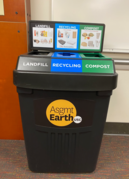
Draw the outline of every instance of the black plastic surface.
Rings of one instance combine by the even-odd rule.
[[[61,173],[67,172],[72,173],[82,173],[91,172],[95,170],[96,165],[100,147],[103,134],[103,130],[106,118],[110,96],[111,92],[103,93],[105,94],[100,96],[95,92],[73,92],[34,90],[31,94],[27,94],[24,89],[18,90],[20,91],[19,96],[21,111],[22,120],[25,142],[27,154],[28,162],[30,170],[34,172]],[[85,127],[69,128],[65,127],[63,128],[52,126],[54,127],[45,127],[38,125],[36,125],[35,120],[35,111],[37,110],[34,106],[34,101],[38,99],[52,99],[52,101],[58,99],[65,99],[70,101],[71,99],[78,100],[90,100],[94,101],[95,105],[92,111],[93,115],[93,119],[92,125]],[[89,109],[90,108],[85,108],[85,114]],[[46,109],[41,106],[42,110],[46,111]],[[47,120],[46,118],[42,118],[41,115],[42,120]],[[83,118],[83,120],[87,120],[87,118]],[[20,92],[23,91],[23,93]]]
[[[90,73],[71,73],[55,72],[51,72],[51,61],[50,54],[43,56],[38,55],[32,56],[29,54],[25,54],[20,56],[19,56],[16,69],[13,72],[13,80],[14,84],[18,87],[34,89],[53,90],[59,90],[64,91],[62,90],[69,91],[103,91],[112,90],[116,88],[117,84],[117,74],[115,71],[115,66],[114,69],[114,73],[110,74]],[[23,66],[23,62],[28,63],[28,62],[32,62],[36,64],[38,66]],[[114,65],[114,61],[110,59],[109,60],[113,61],[113,67]],[[42,62],[44,66],[40,66]],[[36,52],[31,52],[32,54]],[[78,59],[77,57],[75,60]]]
[[[39,52],[32,52],[29,54],[24,54],[19,57],[16,69],[13,72],[13,81],[16,86],[19,97],[22,120],[28,163],[30,170],[34,172],[47,173],[82,173],[91,172],[95,170],[102,138],[104,126],[106,119],[110,97],[113,89],[115,89],[117,85],[117,74],[114,67],[114,73],[110,74],[86,73],[58,73],[50,72],[50,68],[47,68],[48,71],[33,71],[34,68],[28,68],[21,70],[19,58],[23,59],[27,62],[31,57],[31,61],[38,63],[40,62],[47,63],[48,67],[51,67],[49,62],[51,59],[48,53],[43,54]],[[46,106],[52,102],[59,99],[64,99],[72,102],[77,108],[77,110],[83,118],[84,122],[76,127],[76,125],[70,126],[57,127],[54,125],[50,124],[46,116]]]
[[[98,74],[90,74],[66,73],[60,73],[40,72],[32,72],[20,71],[14,70],[13,75],[14,73],[14,84],[18,87],[34,89],[52,90],[71,91],[103,91],[112,90],[116,88],[117,84],[117,74],[102,74],[104,75]]]
[[[28,53],[24,54],[20,55],[22,56],[33,57],[51,57],[53,53],[54,52],[44,51],[38,51],[34,50],[36,51],[32,51]]]

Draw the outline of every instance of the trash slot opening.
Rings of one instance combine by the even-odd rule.
[[[75,54],[71,53],[58,53],[59,55],[64,56],[75,56]]]
[[[51,52],[32,52],[28,55],[47,55]]]
[[[100,54],[82,54],[86,57],[104,57]]]
[[[85,57],[103,57],[101,55],[97,54],[84,54]]]

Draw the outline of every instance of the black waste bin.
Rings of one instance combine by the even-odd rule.
[[[114,88],[115,90],[117,83],[117,75],[115,71],[113,60],[109,59],[109,60],[113,65],[114,71],[111,73],[94,73],[58,72],[52,72],[49,68],[51,65],[51,60],[47,57],[25,55],[19,57],[17,67],[14,71],[14,83],[17,87],[17,90],[19,97],[23,128],[28,162],[30,170],[37,172],[71,172],[69,173],[91,172],[95,170],[96,165],[102,139],[104,126],[107,114],[110,97]],[[81,61],[87,61],[84,59],[78,59]],[[22,61],[23,66],[20,65]],[[88,67],[88,64],[84,66]],[[25,60],[26,64],[23,62]],[[101,66],[99,60],[99,65]]]

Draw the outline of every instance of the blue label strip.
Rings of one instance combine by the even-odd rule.
[[[71,60],[57,59],[51,59],[51,71],[54,72],[80,72],[81,74],[82,70],[82,60]]]

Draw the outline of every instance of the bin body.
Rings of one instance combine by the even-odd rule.
[[[90,61],[90,65],[88,59],[82,59],[79,54],[69,54],[72,56],[76,55],[76,58],[72,57],[68,60],[68,54],[63,54],[66,58],[53,56],[51,59],[51,54],[44,53],[44,55],[40,53],[36,54],[34,53],[22,55],[18,58],[17,66],[13,73],[14,84],[17,86],[17,90],[19,97],[22,120],[28,163],[30,170],[36,172],[51,173],[49,172],[58,173],[80,173],[91,172],[95,170],[100,148],[104,126],[106,119],[110,97],[114,88],[115,90],[117,83],[117,75],[115,71],[113,59],[109,59],[104,61],[100,59],[95,59]],[[85,70],[84,67],[97,67],[91,71]],[[74,68],[71,73],[67,68]],[[108,72],[107,67],[111,67]],[[103,69],[105,66],[105,74]],[[99,68],[104,67],[98,71]],[[62,64],[59,66],[56,64]]]
[[[13,72],[14,85],[16,85],[19,97],[22,120],[25,142],[29,167],[31,171],[47,173],[82,173],[91,172],[95,170],[96,165],[102,139],[104,126],[108,109],[109,101],[113,89],[115,89],[117,85],[117,75],[115,71],[114,63],[112,59],[101,54],[103,47],[105,25],[103,24],[80,23],[52,21],[29,21],[29,42],[32,52],[19,56],[16,69]]]
[[[18,88],[17,92],[18,91],[20,103],[22,120],[25,142],[26,148],[29,167],[31,171],[38,172],[59,172],[63,173],[65,172],[76,173],[91,172],[95,169],[99,152],[101,142],[103,134],[103,131],[107,113],[111,91],[105,92],[101,94],[101,92],[81,92],[59,91],[50,91],[29,89],[22,88]],[[84,126],[71,128],[66,126],[67,127],[58,127],[53,125],[52,127],[43,126],[36,118],[39,114],[40,120],[47,120],[46,115],[46,108],[53,100],[64,99],[72,102],[75,106],[78,112],[82,117],[83,120],[85,120]]]

